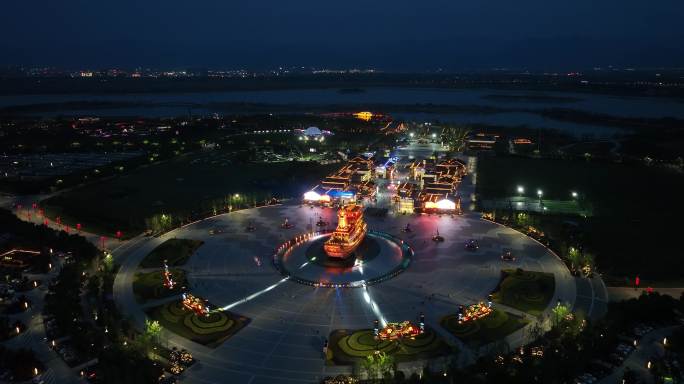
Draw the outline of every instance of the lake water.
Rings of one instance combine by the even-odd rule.
[[[377,105],[381,104],[402,105],[429,104],[457,106],[485,106],[512,109],[535,110],[549,108],[564,108],[617,116],[654,118],[669,117],[684,119],[684,102],[680,100],[644,97],[626,97],[586,93],[509,91],[481,89],[368,88],[364,92],[343,93],[336,89],[303,89],[289,90],[217,92],[90,95],[36,95],[0,96],[0,107],[20,105],[87,101],[94,102],[131,102],[141,105],[136,107],[91,109],[85,110],[69,109],[33,114],[48,116],[61,115],[138,116],[159,117],[185,115],[191,105],[193,114],[208,114],[222,111],[221,107],[208,105],[214,103],[254,103],[284,105],[305,105],[315,106],[338,105],[362,109],[364,105]],[[619,131],[614,127],[570,123],[544,118],[534,113],[516,111],[490,114],[476,113],[396,113],[392,115],[423,121],[435,120],[466,123],[494,124],[508,126],[525,125],[534,128],[546,128],[561,129],[577,135],[590,134],[604,136]],[[486,98],[489,95],[521,96],[526,95],[578,99],[572,100]]]

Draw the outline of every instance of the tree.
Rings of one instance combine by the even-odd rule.
[[[581,255],[579,249],[576,247],[572,246],[568,248],[567,256],[569,261],[570,261],[572,271],[579,269],[581,266]]]
[[[442,132],[442,136],[444,140],[444,143],[448,145],[451,151],[457,152],[462,151],[465,147],[466,142],[467,138],[470,133],[470,129],[463,127],[445,127]]]
[[[554,323],[557,327],[563,319],[570,313],[570,311],[567,305],[563,304],[561,304],[559,300],[556,306],[552,310],[552,311],[554,315]]]
[[[108,273],[113,271],[114,262],[113,257],[111,253],[106,253],[105,257],[103,259],[103,266],[104,272]]]
[[[383,377],[389,375],[391,375],[394,371],[395,366],[394,365],[394,358],[390,355],[383,352],[377,354],[376,358],[375,358],[378,366],[378,370]]]
[[[368,379],[370,380],[374,380],[377,376],[377,366],[375,360],[375,356],[376,355],[372,354],[371,355],[367,355],[365,359],[361,362],[361,366],[362,368],[366,373]]]
[[[158,321],[151,321],[146,319],[145,324],[145,335],[156,342],[159,342],[159,337],[161,333],[162,329],[162,327],[159,323]]]

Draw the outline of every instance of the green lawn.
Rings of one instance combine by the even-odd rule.
[[[212,151],[181,156],[167,161],[138,168],[119,176],[70,190],[41,202],[48,216],[53,218],[60,215],[62,222],[73,226],[80,222],[84,229],[92,232],[111,235],[121,229],[126,237],[140,233],[146,229],[145,219],[157,215],[163,214],[186,218],[191,213],[211,211],[214,205],[212,201],[239,194],[240,203],[252,205],[256,201],[262,203],[269,197],[297,197],[317,183],[334,168],[339,168],[339,164],[331,165],[320,165],[310,162],[271,163],[265,164],[235,164],[230,158],[230,153],[223,151]]]
[[[531,271],[507,269],[502,271],[502,275],[501,280],[496,290],[492,294],[494,301],[525,312],[535,316],[541,315],[548,305],[554,295],[555,287],[555,279],[553,274],[541,272]]]
[[[490,343],[502,339],[508,335],[525,326],[528,322],[520,317],[495,308],[491,314],[483,318],[461,324],[458,323],[458,315],[456,314],[446,316],[440,321],[440,325],[455,336],[467,343],[474,346],[478,346]]]
[[[189,258],[203,243],[203,241],[187,239],[177,239],[173,238],[166,241],[158,246],[144,258],[140,265],[143,268],[162,268],[165,260],[167,260],[168,267],[179,266],[185,264]]]
[[[385,341],[379,342],[375,340],[372,330],[367,329],[353,331],[345,330],[335,330],[330,334],[328,364],[351,365],[362,360],[377,350],[392,355],[396,362],[402,362],[435,357],[447,354],[452,350],[435,332],[429,330],[413,339],[404,339],[400,341]]]
[[[133,284],[133,291],[138,301],[142,303],[151,300],[155,300],[181,294],[187,285],[187,281],[185,275],[185,271],[174,268],[170,270],[173,280],[176,284],[173,290],[168,289],[163,286],[163,281],[161,269],[159,271],[140,273],[135,273]]]
[[[241,329],[249,323],[249,319],[226,311],[214,312],[208,316],[199,316],[183,307],[179,300],[160,306],[148,309],[147,314],[151,319],[159,321],[162,327],[183,337],[211,348],[215,348]]]

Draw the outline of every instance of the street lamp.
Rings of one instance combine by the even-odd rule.
[[[412,132],[410,132],[409,135],[412,139],[414,137],[414,133]]]
[[[538,197],[541,199],[543,195],[543,191],[540,189],[538,189],[537,192]]]
[[[571,194],[572,198],[576,198],[578,197],[578,193],[574,191],[572,191]]]
[[[519,195],[522,195],[524,192],[524,187],[519,185],[518,187],[517,185],[517,191]]]

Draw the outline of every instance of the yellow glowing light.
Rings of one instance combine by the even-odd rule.
[[[361,111],[363,112],[354,113],[354,116],[360,120],[369,121],[372,119],[373,115],[373,113],[368,111]]]

